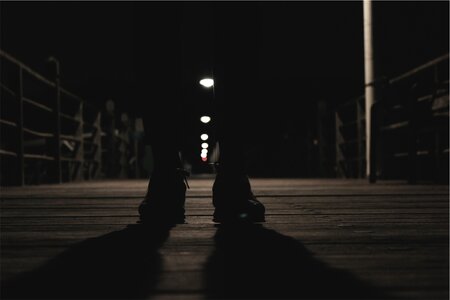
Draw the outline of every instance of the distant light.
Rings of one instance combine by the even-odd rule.
[[[205,153],[201,153],[201,157],[203,158],[206,158],[207,156],[207,154]]]
[[[211,118],[208,116],[203,116],[200,118],[201,122],[206,123],[210,122]]]
[[[202,157],[202,161],[206,162],[207,161],[207,157]]]
[[[213,86],[214,84],[214,80],[210,78],[205,78],[201,80],[200,81],[199,83],[203,86],[207,88],[209,88]]]
[[[202,148],[201,153],[203,153],[207,154],[208,152],[208,150],[207,149],[203,149]]]
[[[208,143],[202,143],[201,146],[203,149],[207,149],[209,147]]]
[[[202,134],[200,138],[202,139],[200,140],[206,141],[208,139],[208,135],[206,134]]]

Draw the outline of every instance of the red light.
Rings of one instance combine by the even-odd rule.
[[[207,161],[207,157],[202,157],[202,161],[206,162]]]

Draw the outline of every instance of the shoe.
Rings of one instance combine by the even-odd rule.
[[[215,209],[212,221],[220,223],[245,221],[254,222],[265,222],[265,206],[259,201],[258,201],[252,192],[249,180],[246,175],[237,175],[224,173],[220,173],[220,168],[213,185],[213,204]]]
[[[190,188],[187,181],[188,172],[183,169],[177,169],[172,172],[163,173],[157,172],[153,173],[149,183],[147,194],[145,198],[138,208],[140,219],[138,223],[142,223],[151,224],[155,223],[162,224],[181,224],[185,223],[185,211],[184,207],[185,201],[186,188]]]

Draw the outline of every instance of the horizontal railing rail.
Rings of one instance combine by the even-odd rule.
[[[418,157],[428,156],[428,165],[438,173],[442,173],[442,157],[448,157],[448,138],[444,137],[448,131],[448,66],[449,54],[447,53],[397,76],[390,78],[381,78],[376,82],[377,100],[371,109],[373,116],[371,130],[375,140],[370,151],[373,156],[370,160],[377,165],[372,168],[378,177],[389,178],[402,175],[393,173],[393,159],[406,158],[402,172],[407,173],[408,181],[414,183],[419,172]],[[335,113],[336,119],[336,167],[341,177],[365,177],[365,123],[364,94],[338,106]],[[436,141],[432,142],[424,142],[425,138],[421,134],[426,128]],[[445,121],[435,121],[442,117]],[[394,145],[400,149],[395,150]]]
[[[0,89],[1,94],[0,123],[0,154],[1,164],[0,180],[2,185],[8,184],[19,185],[44,182],[54,183],[76,180],[88,180],[103,177],[115,178],[126,177],[139,177],[139,159],[137,145],[142,134],[136,134],[134,119],[129,119],[125,113],[120,114],[120,122],[115,111],[110,109],[100,109],[94,104],[61,86],[59,75],[59,63],[55,58],[49,59],[49,63],[53,63],[54,78],[49,79],[4,51],[0,49],[1,68]]]
[[[434,68],[444,62],[448,60],[449,60],[449,55],[448,53],[446,54],[441,56],[426,63],[411,70],[393,78],[389,80],[389,84],[394,84],[402,80],[409,78],[418,73],[428,69],[430,68]]]
[[[28,180],[27,175],[44,172],[48,182],[61,182],[95,177],[99,172],[95,174],[91,172],[91,176],[83,176],[83,170],[89,162],[84,154],[84,143],[85,125],[89,125],[97,131],[101,132],[100,125],[100,111],[89,104],[89,108],[94,110],[93,114],[97,116],[90,121],[83,117],[84,108],[87,103],[84,99],[60,86],[58,75],[52,80],[47,78],[4,51],[0,49],[0,57],[8,66],[2,63],[2,75],[0,88],[2,95],[2,111],[0,117],[1,134],[0,157],[2,161],[2,183],[24,185]],[[28,163],[29,160],[50,162],[45,171],[28,169],[33,165],[43,165],[38,163]],[[95,133],[89,138],[93,140],[98,153],[101,153],[101,143],[99,139],[95,139]],[[94,155],[92,160],[99,166],[101,165],[101,158]],[[75,105],[67,105],[68,101],[76,101]],[[7,157],[14,157],[13,162]],[[40,179],[33,182],[39,183]],[[41,175],[33,175],[34,178]]]

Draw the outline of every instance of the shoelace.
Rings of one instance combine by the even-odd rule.
[[[181,168],[177,168],[177,172],[179,172],[179,173],[183,178],[183,180],[188,190],[189,188],[190,190],[190,188],[187,178],[188,176],[189,178],[190,174],[187,170]]]

